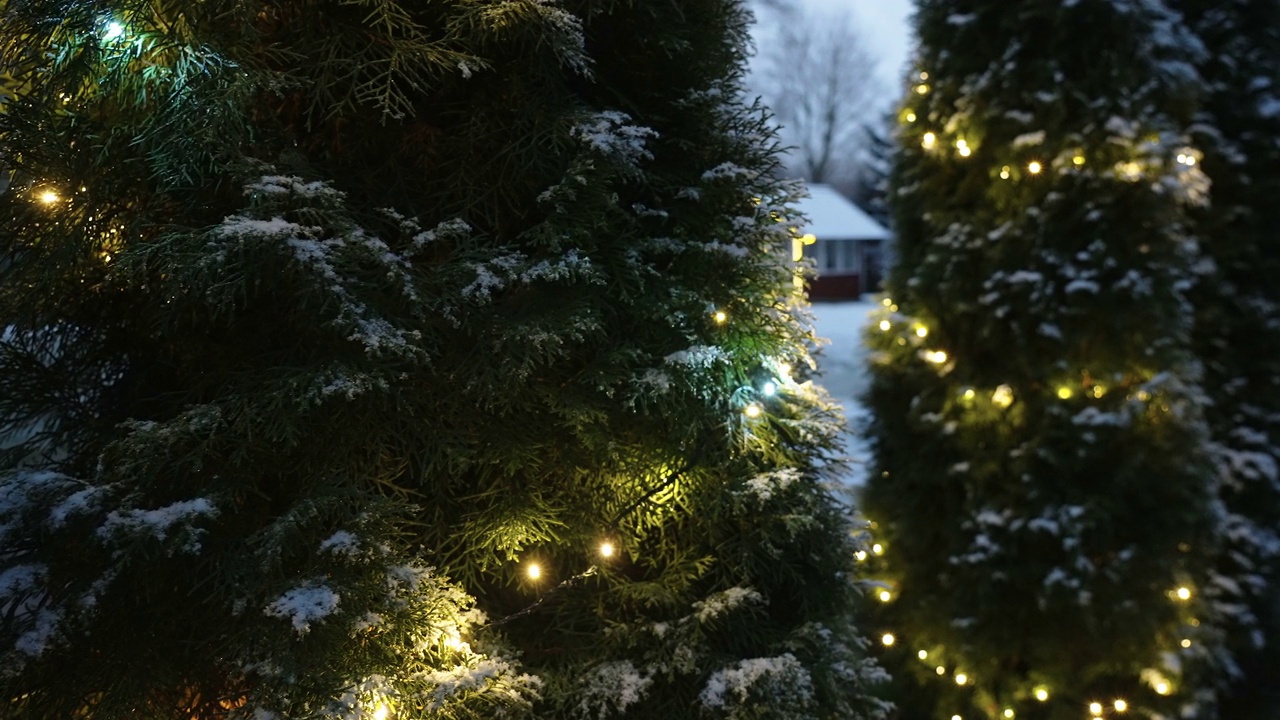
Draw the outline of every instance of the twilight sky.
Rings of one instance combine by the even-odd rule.
[[[899,82],[909,57],[910,33],[908,25],[910,13],[915,9],[912,0],[795,0],[796,5],[805,10],[831,14],[844,13],[851,17],[867,42],[869,48],[878,58],[877,74],[887,94],[886,102],[896,102]]]

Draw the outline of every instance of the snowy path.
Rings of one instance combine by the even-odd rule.
[[[862,485],[864,481],[866,452],[865,443],[854,433],[867,412],[858,399],[866,389],[868,378],[866,367],[866,349],[862,342],[862,333],[875,306],[871,301],[850,301],[846,302],[818,302],[812,306],[817,334],[830,342],[823,347],[818,360],[820,380],[834,399],[842,405],[848,426],[846,430],[846,453],[850,458],[849,485]]]

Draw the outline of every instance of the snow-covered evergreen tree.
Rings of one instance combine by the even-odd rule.
[[[875,674],[849,616],[855,566],[847,516],[824,482],[839,425],[822,392],[805,380],[811,336],[791,288],[789,188],[772,179],[776,155],[761,111],[743,106],[740,85],[748,16],[738,0],[536,0],[344,1],[6,0],[0,30],[0,66],[11,69],[13,95],[0,113],[0,155],[10,182],[0,199],[0,435],[0,691],[7,718],[307,719],[314,718],[845,718],[877,715],[860,687]]]
[[[915,20],[921,48],[912,85],[902,108],[893,194],[899,257],[883,312],[868,333],[874,348],[870,402],[875,465],[865,496],[880,553],[867,559],[885,581],[882,614],[890,671],[899,676],[904,718],[1068,718],[1213,712],[1202,669],[1221,659],[1207,568],[1219,522],[1198,364],[1190,347],[1193,314],[1187,296],[1199,254],[1184,209],[1203,200],[1207,185],[1183,133],[1200,89],[1192,63],[1197,46],[1174,13],[1158,0],[921,1]]]
[[[1212,399],[1207,415],[1212,433],[1222,498],[1227,512],[1224,545],[1210,590],[1229,624],[1231,659],[1225,667],[1231,684],[1221,712],[1224,718],[1280,718],[1280,531],[1280,281],[1280,214],[1274,205],[1280,191],[1280,3],[1275,0],[1179,1],[1175,4],[1205,46],[1198,68],[1207,86],[1205,101],[1193,129],[1193,147],[1183,162],[1198,162],[1212,183],[1210,204],[1194,212],[1206,259],[1192,299],[1197,308],[1196,350],[1205,366],[1205,388]]]

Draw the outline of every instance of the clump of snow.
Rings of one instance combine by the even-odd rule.
[[[388,701],[396,697],[398,693],[386,676],[374,674],[362,679],[345,688],[339,697],[328,704],[327,710],[323,715],[324,720],[384,720],[386,713],[384,707]]]
[[[758,605],[765,604],[765,598],[757,591],[751,588],[733,587],[721,592],[710,595],[705,600],[694,603],[695,616],[700,623],[708,622],[747,605]]]
[[[197,553],[200,549],[199,539],[203,534],[203,529],[194,526],[194,521],[201,518],[211,518],[219,513],[212,501],[207,498],[196,498],[191,500],[179,501],[166,506],[150,510],[129,509],[111,511],[95,534],[105,541],[117,541],[127,537],[149,536],[161,542],[167,540],[176,527],[185,540],[177,550],[189,553]]]
[[[328,552],[341,555],[354,556],[358,554],[359,548],[359,542],[357,537],[351,532],[344,530],[339,530],[334,533],[328,538],[321,542],[319,548],[321,552]]]
[[[668,374],[656,369],[647,369],[638,379],[639,383],[652,387],[657,393],[664,393],[670,390],[672,382]]]
[[[294,176],[268,175],[260,178],[257,182],[246,184],[244,190],[246,194],[263,193],[270,195],[280,195],[291,194],[311,198],[323,198],[335,200],[340,200],[345,197],[344,193],[330,187],[326,183],[318,181],[308,182]]]
[[[53,643],[57,635],[63,616],[61,608],[42,606],[29,616],[26,630],[15,640],[15,649],[26,656],[34,658],[43,654]]]
[[[1033,132],[1021,134],[1014,138],[1012,144],[1014,149],[1036,146],[1043,144],[1046,138],[1046,132],[1042,130]]]
[[[318,381],[324,384],[318,388],[318,397],[325,398],[337,395],[351,400],[374,389],[387,390],[389,386],[386,380],[365,374],[348,375],[340,373],[336,373]]]
[[[588,674],[581,688],[582,699],[577,708],[578,717],[602,720],[614,714],[623,715],[628,707],[642,700],[653,681],[650,673],[642,673],[629,661],[619,661],[602,664]]]
[[[746,168],[731,162],[725,162],[704,172],[701,177],[704,182],[727,181],[752,181],[759,175],[758,171]]]
[[[726,355],[724,350],[716,346],[694,346],[687,349],[669,354],[663,360],[669,365],[681,365],[691,368],[704,368],[709,367],[716,362],[724,359]]]
[[[743,660],[729,667],[718,670],[710,676],[699,698],[705,708],[715,710],[727,710],[729,718],[740,717],[735,708],[759,702],[751,696],[761,697],[769,704],[795,712],[796,717],[813,702],[813,685],[811,676],[794,655],[786,653],[777,657],[755,658]]]
[[[467,238],[473,231],[472,227],[462,219],[456,218],[439,223],[435,228],[417,233],[412,239],[411,246],[414,251],[419,252],[428,245],[440,241],[457,241]]]
[[[511,253],[493,258],[486,264],[473,264],[472,267],[476,274],[475,280],[470,284],[462,289],[461,294],[465,297],[475,300],[487,301],[491,299],[494,291],[498,291],[504,288],[509,280],[514,277],[516,269],[526,262],[526,256],[520,253]]]
[[[88,514],[98,507],[99,503],[107,494],[107,489],[100,487],[87,487],[69,496],[50,510],[49,521],[51,528],[57,529],[63,526],[71,516]]]
[[[268,616],[290,620],[295,631],[300,635],[308,633],[312,623],[321,621],[335,612],[339,605],[340,595],[319,579],[309,581],[284,593],[265,607],[263,612]]]
[[[534,692],[541,684],[541,680],[528,674],[516,675],[508,662],[500,659],[484,658],[467,665],[460,665],[450,669],[419,674],[416,678],[432,688],[425,702],[427,713],[436,713],[455,696],[466,692],[490,689],[514,696]],[[501,686],[497,681],[505,681]],[[509,686],[503,691],[503,685]]]
[[[602,111],[572,129],[572,135],[590,146],[593,150],[631,166],[637,166],[641,160],[652,159],[652,155],[646,146],[646,141],[658,137],[658,133],[652,129],[630,124],[630,116],[625,113],[617,111]]]
[[[780,470],[761,474],[749,479],[746,484],[746,492],[756,498],[762,503],[768,501],[776,493],[784,490],[800,480],[801,476],[800,472],[792,467]]]

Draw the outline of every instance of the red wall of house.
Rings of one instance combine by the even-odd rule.
[[[857,299],[862,292],[860,275],[855,274],[847,275],[821,275],[810,282],[808,295],[811,300],[840,300]]]

